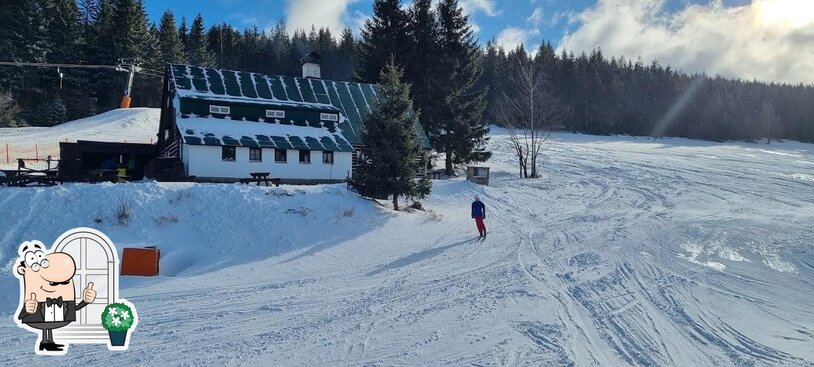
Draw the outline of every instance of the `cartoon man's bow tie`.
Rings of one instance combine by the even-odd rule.
[[[63,299],[61,296],[55,299],[49,298],[46,299],[46,303],[49,307],[55,304],[60,307],[62,307],[64,302],[63,303]]]

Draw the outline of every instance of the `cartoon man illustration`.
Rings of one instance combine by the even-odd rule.
[[[93,289],[93,283],[88,283],[87,288],[83,291],[77,304],[73,280],[76,270],[75,260],[68,253],[56,252],[46,254],[42,243],[38,241],[27,241],[20,246],[19,253],[21,260],[15,271],[20,275],[22,292],[24,298],[18,318],[21,322],[31,328],[43,331],[38,350],[49,352],[61,352],[64,345],[58,344],[54,341],[52,331],[65,326],[76,320],[76,312],[95,300],[97,294]]]

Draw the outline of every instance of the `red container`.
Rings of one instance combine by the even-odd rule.
[[[146,276],[157,276],[159,273],[159,265],[160,251],[156,248],[124,248],[122,258],[121,275]]]

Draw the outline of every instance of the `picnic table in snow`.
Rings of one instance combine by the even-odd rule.
[[[255,183],[259,186],[262,182],[266,186],[270,186],[269,184],[270,182],[276,186],[280,186],[280,178],[269,178],[271,172],[251,172],[250,174],[253,178],[241,179],[240,182],[244,184]]]

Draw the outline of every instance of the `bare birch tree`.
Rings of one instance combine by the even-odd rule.
[[[538,165],[538,159],[544,145],[553,131],[559,127],[564,115],[564,109],[558,99],[551,94],[548,85],[549,71],[543,66],[532,60],[518,60],[517,64],[509,78],[508,92],[504,92],[499,101],[496,109],[499,122],[508,130],[518,161],[519,170],[521,178],[535,178],[539,176]]]

